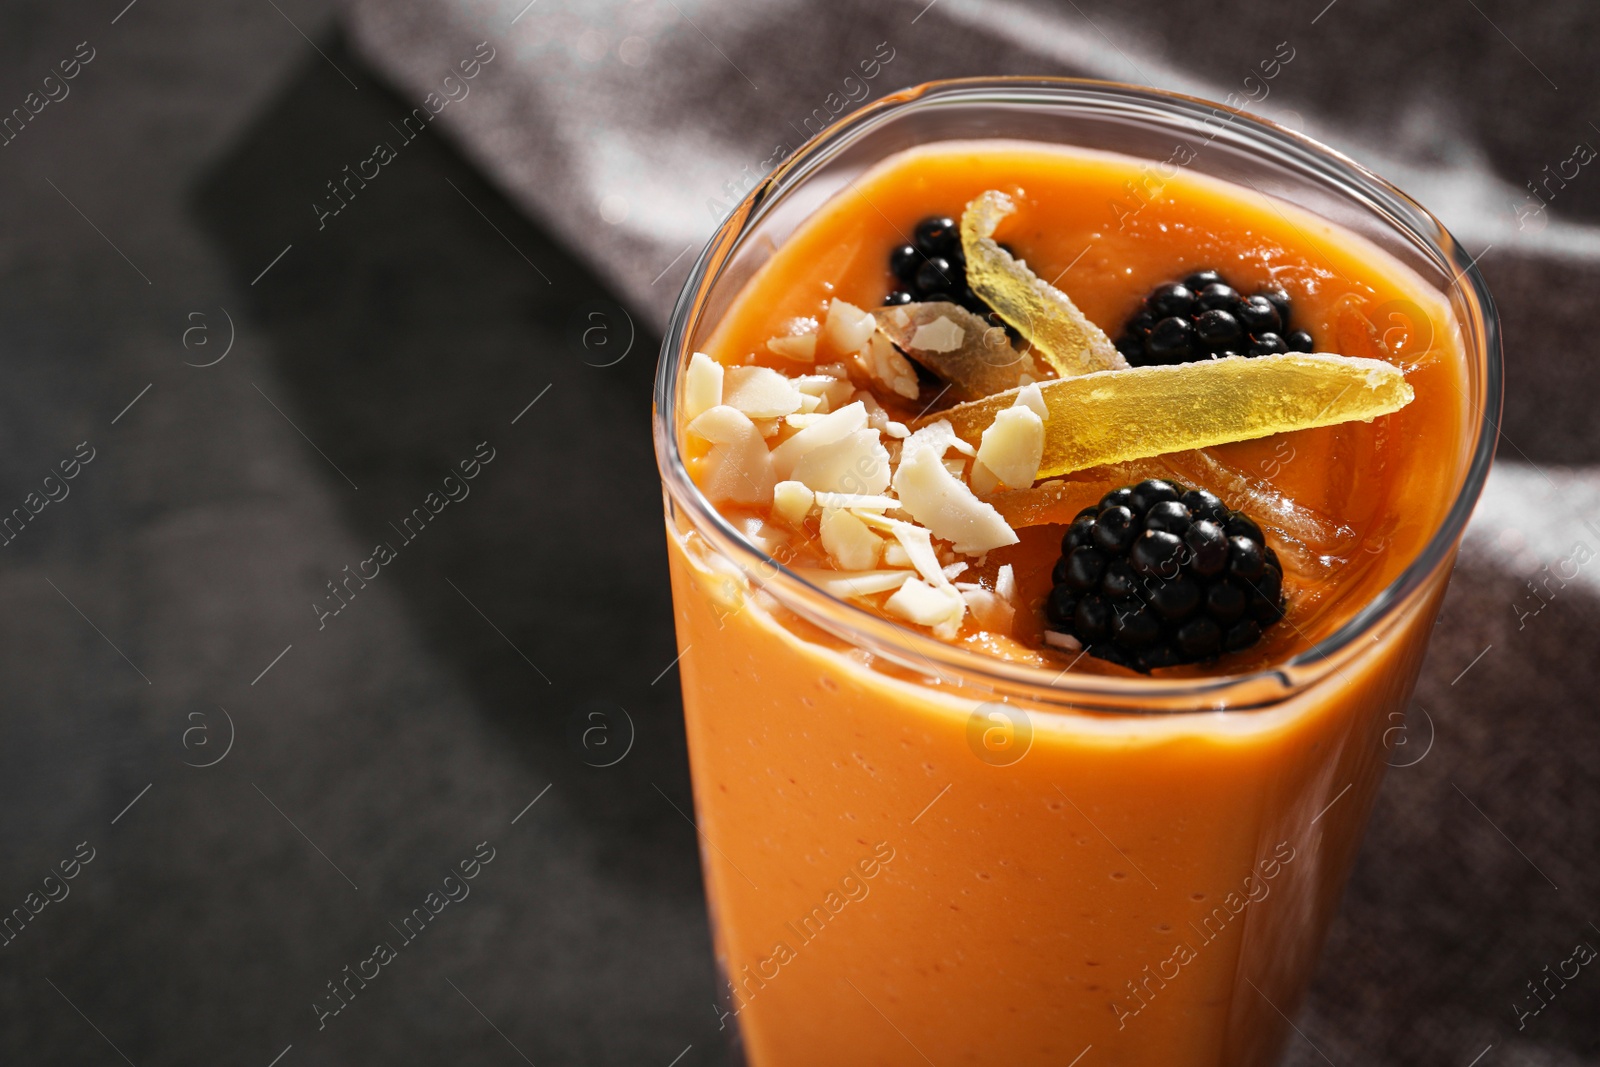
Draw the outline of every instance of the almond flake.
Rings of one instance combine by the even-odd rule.
[[[1000,479],[986,466],[979,460],[974,459],[968,479],[968,483],[975,493],[981,496],[988,496],[996,491],[1000,486]]]
[[[773,450],[772,459],[775,475],[781,479],[791,478],[794,467],[805,454],[815,448],[832,443],[866,427],[868,414],[860,403],[853,403],[832,412],[804,428]]]
[[[951,319],[942,315],[936,319],[918,326],[910,341],[910,345],[917,350],[935,353],[943,353],[953,351],[961,347],[965,342],[965,330]]]
[[[1079,639],[1072,635],[1056,631],[1046,630],[1043,634],[1043,639],[1046,644],[1072,652],[1081,652],[1083,647]]]
[[[998,567],[995,583],[995,593],[1007,601],[1015,603],[1018,593],[1018,588],[1015,577],[1014,568],[1010,563]]]
[[[983,431],[977,454],[978,461],[1009,488],[1030,487],[1036,479],[1045,444],[1044,419],[1019,397],[1018,403],[997,413],[989,427]],[[1028,386],[1022,392],[1038,393],[1038,386]]]
[[[776,355],[799,362],[814,363],[818,325],[814,318],[795,318],[786,325],[786,334],[767,339],[766,347]]]
[[[907,399],[915,400],[919,397],[920,387],[915,372],[908,360],[896,350],[890,340],[881,334],[874,332],[869,342],[860,352],[858,358],[869,377],[896,394]]]
[[[824,548],[842,570],[865,570],[875,568],[881,556],[884,543],[865,523],[848,511],[825,507],[820,524],[820,535]]]
[[[746,539],[770,556],[789,542],[789,534],[759,517],[749,517],[738,524]]]
[[[723,403],[733,407],[754,419],[780,418],[800,410],[801,395],[786,376],[770,368],[755,366],[729,368],[726,373],[723,389]]]
[[[722,403],[724,367],[705,353],[695,352],[686,371],[682,407],[685,420],[692,421],[709,409]]]
[[[841,354],[856,353],[866,345],[876,328],[876,319],[869,313],[845,301],[836,298],[831,301],[822,330],[824,337],[833,350]]]
[[[794,337],[772,337],[767,340],[766,345],[769,351],[783,358],[806,363],[814,362],[817,338],[814,334]]]
[[[839,440],[810,449],[795,464],[790,476],[817,491],[865,494],[879,494],[890,485],[889,457],[877,430],[862,429],[853,432]],[[802,435],[822,428],[821,423],[796,435],[788,444]]]
[[[798,481],[786,480],[775,484],[773,506],[774,512],[795,526],[801,525],[809,514],[814,502],[814,495],[811,489]]]
[[[1042,420],[1050,418],[1048,408],[1039,385],[1031,381],[1026,383],[1018,390],[1013,406],[1024,406],[1035,412]]]
[[[963,455],[970,457],[976,454],[974,447],[958,437],[949,421],[940,419],[919,428],[913,432],[905,442],[903,454],[907,454],[914,449],[925,447],[933,448],[941,458],[948,449],[953,448]]]
[[[687,430],[714,444],[711,452],[705,458],[701,486],[708,499],[715,503],[766,504],[772,501],[774,478],[771,456],[756,426],[747,416],[729,405],[718,405],[707,410],[689,424]]]
[[[811,374],[807,375],[800,375],[790,379],[792,384],[805,395],[811,395],[819,398],[823,396],[826,389],[839,381],[836,377],[824,374]]]
[[[988,590],[977,584],[969,583],[957,583],[976,623],[987,631],[1007,636],[1011,634],[1016,612],[1015,600],[1016,586],[1012,567],[1008,564],[998,568],[994,590]]]
[[[1017,535],[992,506],[977,498],[969,487],[950,473],[932,448],[907,448],[892,480],[903,509],[940,539],[952,542],[955,551],[966,554],[977,554],[1018,542]]]
[[[945,587],[950,585],[949,579],[945,577],[943,568],[932,545],[931,534],[926,528],[898,520],[878,520],[887,523],[889,531],[904,549],[911,563],[926,582],[934,586]],[[870,518],[863,516],[864,521],[876,525]]]
[[[690,422],[687,427],[687,431],[713,444],[735,445],[743,443],[747,432],[755,431],[754,422],[743,413],[727,405],[717,405],[708,409]]]
[[[932,628],[936,636],[946,639],[952,638],[958,633],[966,608],[962,594],[950,586],[936,587],[916,578],[909,578],[885,604],[885,609],[890,613],[911,622]]]
[[[897,589],[914,576],[907,570],[878,570],[847,572],[821,568],[797,568],[793,571],[801,578],[831,596],[840,597],[856,596],[863,597]]]

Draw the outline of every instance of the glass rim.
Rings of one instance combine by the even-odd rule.
[[[1308,136],[1242,110],[1191,95],[1106,80],[1039,76],[1005,76],[935,80],[904,89],[844,115],[806,142],[737,202],[700,252],[668,318],[653,389],[653,433],[658,466],[668,498],[687,510],[697,531],[746,572],[767,571],[762,589],[777,587],[781,604],[844,641],[922,675],[947,681],[946,669],[965,685],[1018,696],[1047,705],[1114,704],[1095,708],[1121,714],[1252,709],[1277,705],[1339,671],[1339,662],[1401,609],[1454,550],[1481,493],[1494,456],[1504,387],[1500,331],[1495,305],[1477,265],[1438,218],[1410,196],[1347,155]],[[820,589],[750,542],[702,493],[685,468],[675,424],[677,387],[705,301],[745,235],[766,217],[768,207],[832,157],[909,107],[957,104],[1068,103],[1092,98],[1195,118],[1228,114],[1229,127],[1283,150],[1312,177],[1336,180],[1337,191],[1420,243],[1429,256],[1454,276],[1443,295],[1463,294],[1479,328],[1469,333],[1469,365],[1467,426],[1476,434],[1468,467],[1454,501],[1426,544],[1394,579],[1325,638],[1284,661],[1247,672],[1187,678],[1123,677],[1057,672],[1055,668],[1007,661],[941,641]],[[1118,706],[1145,698],[1167,702],[1186,697],[1206,699],[1206,705],[1166,709]],[[1482,410],[1473,424],[1471,392],[1480,393]]]

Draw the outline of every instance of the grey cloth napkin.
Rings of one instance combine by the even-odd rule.
[[[1600,1064],[1600,973],[1588,965],[1567,979],[1578,943],[1600,946],[1600,791],[1595,622],[1600,600],[1600,433],[1594,412],[1592,289],[1600,277],[1600,173],[1592,162],[1600,137],[1582,103],[1594,99],[1600,75],[1586,57],[1600,29],[1600,9],[1575,3],[1539,6],[1440,0],[1395,8],[1358,0],[1256,6],[1237,0],[1183,4],[938,0],[735,3],[730,0],[350,0],[347,19],[357,49],[412,99],[436,93],[437,122],[503,191],[626,297],[643,322],[657,330],[721,210],[817,127],[816,116],[932,78],[997,74],[1068,74],[1144,83],[1221,99],[1238,92],[1261,114],[1325,140],[1385,175],[1438,213],[1479,260],[1504,314],[1509,385],[1498,466],[1471,525],[1407,724],[1394,732],[1390,776],[1287,1062],[1298,1064]],[[1264,90],[1249,76],[1286,41],[1295,57]],[[466,82],[457,69],[482,44],[492,58]]]

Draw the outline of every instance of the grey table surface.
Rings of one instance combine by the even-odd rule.
[[[483,109],[415,139],[342,211],[319,222],[310,205],[418,98],[430,74],[416,57],[471,53],[471,4],[331,4],[316,0],[15,0],[0,11],[0,109],[21,106],[73,54],[93,55],[0,153],[0,510],[56,495],[0,552],[0,913],[40,907],[0,949],[0,1064],[726,1064],[693,831],[648,412],[657,330],[715,186],[671,174],[614,193],[632,205],[622,226],[568,140],[611,134],[622,158],[646,142],[623,112],[654,84],[659,99],[637,115],[716,159],[760,159],[794,102],[821,98],[834,74],[823,60],[897,42],[886,89],[952,73],[1090,73],[1222,87],[1266,45],[1288,34],[1307,43],[1274,112],[1382,164],[1447,216],[1476,254],[1505,313],[1510,377],[1500,470],[1475,518],[1407,728],[1288,1063],[1600,1064],[1600,978],[1589,968],[1520,1028],[1512,1004],[1584,939],[1600,946],[1600,727],[1595,724],[1597,581],[1589,568],[1532,616],[1525,583],[1582,544],[1600,547],[1594,313],[1600,180],[1584,169],[1533,224],[1518,225],[1517,191],[1597,132],[1596,12],[1589,5],[1440,0],[1423,4],[1021,4],[498,4],[494,33],[523,32],[545,49],[504,47],[484,77]],[[336,1015],[314,1007],[381,940],[403,947]],[[473,456],[493,456],[412,539],[394,528]],[[328,588],[385,540],[399,548],[377,577],[335,602]],[[394,928],[434,892],[455,897],[409,940]],[[537,94],[577,61],[588,71],[546,115]],[[550,150],[522,149],[504,127],[520,112]],[[745,96],[736,61],[760,73],[766,97]],[[70,482],[44,480],[65,460],[91,455]],[[620,51],[630,32],[649,41],[649,59]],[[610,727],[577,744],[574,722]],[[476,854],[475,878],[446,880]]]

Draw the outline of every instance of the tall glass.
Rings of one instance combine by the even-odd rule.
[[[1252,1067],[1274,1061],[1307,986],[1385,768],[1383,735],[1406,710],[1463,529],[1488,471],[1501,398],[1498,330],[1491,300],[1470,260],[1431,214],[1347,158],[1292,132],[1196,99],[1110,83],[1049,79],[935,82],[891,97],[848,118],[805,147],[742,202],[704,250],[670,320],[656,383],[654,434],[663,483],[683,692],[703,865],[726,996],[724,1019],[752,1067],[870,1064],[1125,1065]],[[899,626],[822,592],[752,545],[702,497],[684,470],[676,408],[685,363],[753,273],[810,213],[877,161],[918,144],[980,137],[1085,146],[1165,164],[1177,139],[1207,141],[1189,167],[1296,204],[1369,240],[1415,271],[1450,302],[1466,354],[1464,439],[1438,442],[1437,463],[1450,465],[1456,496],[1431,540],[1391,585],[1315,647],[1268,671],[1181,681],[1057,672],[982,656]]]

